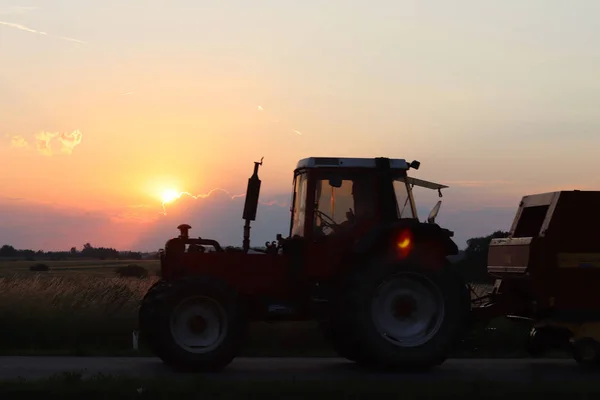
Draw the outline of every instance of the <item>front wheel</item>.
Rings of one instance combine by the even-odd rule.
[[[228,365],[238,353],[245,335],[246,322],[242,303],[233,289],[223,282],[209,277],[184,278],[171,283],[162,289],[148,292],[140,310],[140,335],[142,340],[146,340],[154,352],[166,363],[178,368],[197,371],[217,371]]]

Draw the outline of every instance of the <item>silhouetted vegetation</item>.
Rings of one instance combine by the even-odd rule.
[[[14,246],[6,244],[0,247],[0,258],[16,259],[23,259],[31,261],[46,259],[46,260],[59,261],[71,259],[84,259],[117,260],[138,260],[156,258],[153,253],[146,253],[131,251],[119,251],[113,248],[99,247],[94,247],[89,242],[84,244],[80,251],[75,246],[68,251],[46,251],[40,250],[36,251],[29,249],[16,249]]]
[[[132,264],[116,268],[116,274],[120,277],[129,277],[144,278],[148,277],[148,271],[144,268],[136,264]]]
[[[497,231],[489,235],[482,237],[478,237],[472,238],[467,241],[467,247],[463,254],[463,257],[455,263],[455,264],[468,282],[481,283],[494,283],[494,278],[489,276],[487,272],[487,261],[489,246],[492,239],[497,238],[503,238],[508,237],[509,232],[501,231]]]
[[[46,272],[50,270],[49,266],[48,266],[45,264],[38,263],[29,267],[30,272],[31,271],[38,272]]]

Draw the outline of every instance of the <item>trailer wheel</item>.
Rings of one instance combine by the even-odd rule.
[[[438,271],[431,271],[419,268],[415,261],[411,263],[391,263],[375,262],[362,268],[357,268],[347,281],[343,301],[346,305],[342,318],[352,326],[352,335],[357,343],[357,351],[362,359],[360,363],[372,367],[400,369],[406,371],[423,371],[443,363],[456,344],[464,335],[470,312],[470,303],[465,300],[466,287],[458,276],[448,266]]]
[[[243,306],[235,291],[224,282],[210,277],[196,277],[177,280],[157,289],[149,291],[140,310],[140,321],[141,339],[146,340],[156,355],[160,357],[165,363],[177,368],[202,372],[217,371],[227,366],[238,353],[244,338],[246,329],[246,321]]]
[[[574,360],[582,367],[588,369],[596,369],[600,368],[600,344],[596,341],[590,338],[584,338],[580,339],[574,340],[571,343],[571,348]]]

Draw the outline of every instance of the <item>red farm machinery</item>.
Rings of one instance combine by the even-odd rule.
[[[594,316],[599,315],[600,293],[594,289],[594,277],[600,274],[600,241],[595,231],[600,224],[600,192],[559,192],[523,197],[508,238],[491,241],[488,272],[498,278],[492,292],[475,308],[468,283],[447,257],[459,253],[451,232],[434,223],[442,201],[438,202],[424,222],[419,221],[412,189],[417,185],[441,192],[446,186],[407,176],[407,171],[420,167],[420,162],[385,158],[327,158],[313,157],[300,160],[294,172],[289,234],[270,243],[261,251],[250,249],[250,222],[256,219],[261,181],[258,177],[258,161],[248,182],[244,213],[243,249],[224,248],[215,240],[189,237],[190,225],[179,225],[180,235],[167,241],[160,253],[161,279],[146,293],[139,311],[140,338],[167,364],[188,370],[215,371],[226,367],[239,353],[250,321],[297,321],[316,320],[331,346],[341,356],[366,367],[421,370],[442,364],[465,334],[473,321],[485,321],[500,316],[531,321],[532,331],[529,349],[536,354],[553,347],[567,346],[582,365],[596,365],[600,356]],[[572,234],[583,230],[584,238]]]

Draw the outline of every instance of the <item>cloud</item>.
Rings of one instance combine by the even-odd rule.
[[[161,203],[137,204],[94,211],[81,209],[60,207],[54,204],[35,203],[28,200],[0,199],[0,245],[7,243],[19,248],[66,250],[73,246],[80,246],[87,241],[98,246],[113,247],[122,250],[154,251],[163,247],[167,240],[178,235],[177,226],[183,223],[191,224],[191,236],[215,239],[225,246],[230,245],[241,246],[243,238],[243,215],[244,197],[233,197],[224,191],[216,190],[204,197],[192,198],[184,195],[169,205],[168,215],[160,215]],[[454,240],[461,248],[465,248],[467,239],[488,234],[494,231],[509,229],[516,210],[513,204],[497,207],[472,207],[463,203],[462,195],[455,198],[445,199],[436,223],[455,232]],[[290,219],[289,194],[262,195],[256,221],[251,222],[251,246],[262,246],[267,241],[275,240],[276,234],[288,235]],[[438,197],[432,197],[431,204],[423,201],[419,206],[419,219],[423,221]],[[470,203],[476,203],[478,199],[471,199]]]
[[[28,147],[28,145],[27,141],[23,137],[19,135],[16,135],[11,138],[11,147],[17,148],[21,148]]]
[[[60,152],[71,155],[74,149],[74,148],[80,144],[82,140],[82,133],[78,130],[73,130],[75,131],[62,133],[56,132],[39,132],[34,135],[35,139],[35,147],[38,151],[40,153],[47,156],[53,155],[52,140],[60,142]],[[29,148],[30,145],[24,137],[19,135],[15,135],[11,137],[7,135],[11,141],[11,147],[16,148]]]
[[[78,130],[68,133],[62,133],[57,136],[62,145],[61,151],[67,154],[71,154],[74,148],[80,144],[82,139],[82,133]]]
[[[82,44],[85,44],[85,42],[80,40],[68,37],[60,36],[52,36],[45,32],[36,30],[25,26],[21,24],[13,23],[12,22],[0,21],[0,25],[2,25],[23,31],[37,34],[45,36],[49,36],[63,40],[74,42]]]
[[[128,247],[143,225],[135,224],[122,225],[113,223],[108,215],[102,212],[90,212],[86,210],[62,207],[55,205],[24,200],[14,201],[5,198],[0,200],[0,219],[2,223],[0,227],[0,244],[11,244],[17,248],[39,250],[67,250],[73,246],[81,247],[86,241],[98,246]]]
[[[28,13],[35,10],[39,9],[38,7],[30,6],[0,6],[0,15],[20,15]]]
[[[228,196],[230,199],[243,198],[245,197],[245,193],[238,194],[232,195],[229,191],[219,188],[215,188],[204,194],[200,194],[194,195],[188,192],[182,192],[174,194],[174,198],[168,201],[162,203],[162,214],[167,216],[167,208],[168,206],[181,198],[186,196],[193,199],[204,199],[214,195],[218,193],[219,194]],[[259,204],[270,206],[276,205],[282,207],[289,207],[287,201],[273,200],[266,200],[259,199]]]
[[[136,248],[148,250],[162,248],[166,240],[178,234],[176,227],[184,222],[193,226],[190,232],[191,236],[215,239],[223,245],[242,245],[243,226],[244,222],[242,215],[245,200],[244,196],[231,196],[228,192],[221,190],[214,190],[208,196],[194,198],[187,196],[183,196],[168,205],[168,212],[158,218],[142,232],[139,238],[135,243]],[[281,232],[285,237],[289,228],[289,208],[288,195],[262,196],[257,213],[257,220],[251,223],[251,246],[262,246],[267,241],[275,240],[276,234]]]
[[[49,35],[45,32],[39,31],[32,29],[20,24],[7,22],[3,21],[0,21],[0,25],[2,25],[14,28],[20,30],[32,33],[34,33],[46,36]]]

